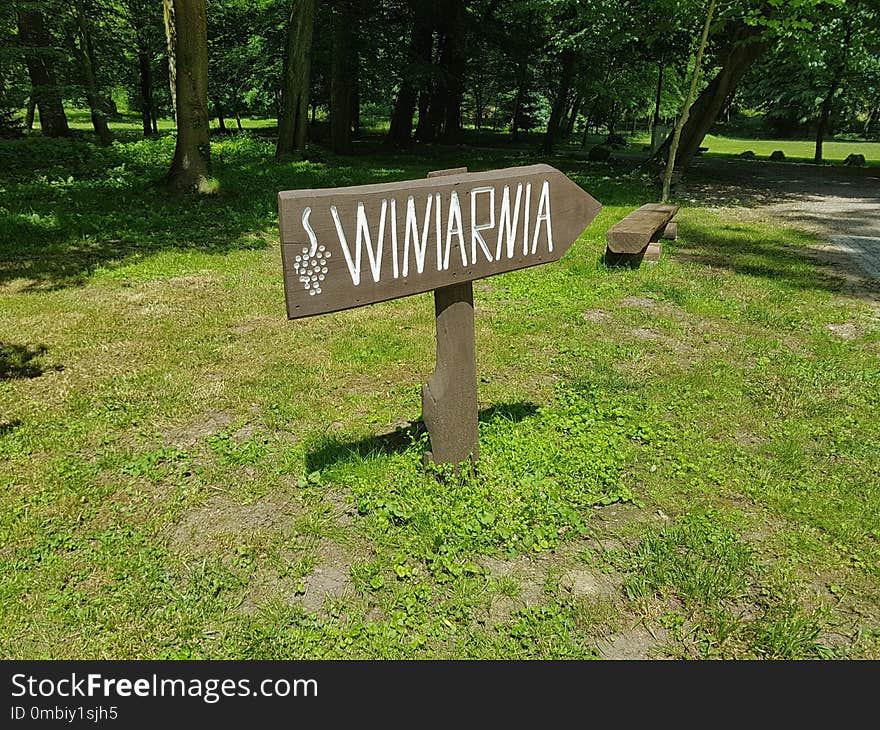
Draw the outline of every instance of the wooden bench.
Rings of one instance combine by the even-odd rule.
[[[637,266],[643,259],[653,263],[659,261],[662,248],[659,239],[675,240],[677,236],[677,223],[672,220],[680,208],[676,205],[660,204],[646,204],[631,213],[608,230],[606,234],[607,247],[606,252],[606,262],[610,265],[628,264]]]

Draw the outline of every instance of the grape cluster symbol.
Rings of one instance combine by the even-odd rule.
[[[294,270],[298,276],[298,280],[302,283],[305,290],[312,296],[318,295],[322,293],[321,283],[325,280],[328,270],[327,263],[332,254],[322,245],[313,247],[303,247],[302,254],[295,257]]]

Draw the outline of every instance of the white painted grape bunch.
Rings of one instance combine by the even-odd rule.
[[[321,246],[303,247],[302,254],[295,257],[294,270],[298,276],[298,279],[302,284],[311,297],[322,293],[321,284],[325,279],[328,271],[327,263],[332,254],[321,244]]]

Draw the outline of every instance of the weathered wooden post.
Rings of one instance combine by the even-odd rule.
[[[434,290],[437,331],[437,363],[434,373],[422,390],[423,413],[433,449],[426,457],[437,463],[459,464],[478,457],[476,370],[472,281],[479,278],[559,260],[600,211],[601,205],[559,171],[545,164],[475,173],[462,168],[433,172],[423,180],[340,188],[279,192],[279,220],[288,318],[294,319],[347,309]]]

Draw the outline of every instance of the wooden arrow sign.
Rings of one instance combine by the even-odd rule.
[[[326,189],[279,192],[279,216],[288,318],[293,319],[357,307],[441,288],[560,259],[599,212],[601,205],[562,173],[549,165],[542,164],[476,173],[456,172],[421,180]]]
[[[472,280],[560,259],[602,208],[600,204],[552,166],[540,165],[469,174],[465,168],[429,173],[428,179],[385,184],[279,193],[279,214],[288,318],[293,319],[326,313],[434,290],[437,337],[437,362],[434,374],[422,388],[422,410],[432,447],[425,460],[457,465],[478,459],[478,411]]]

